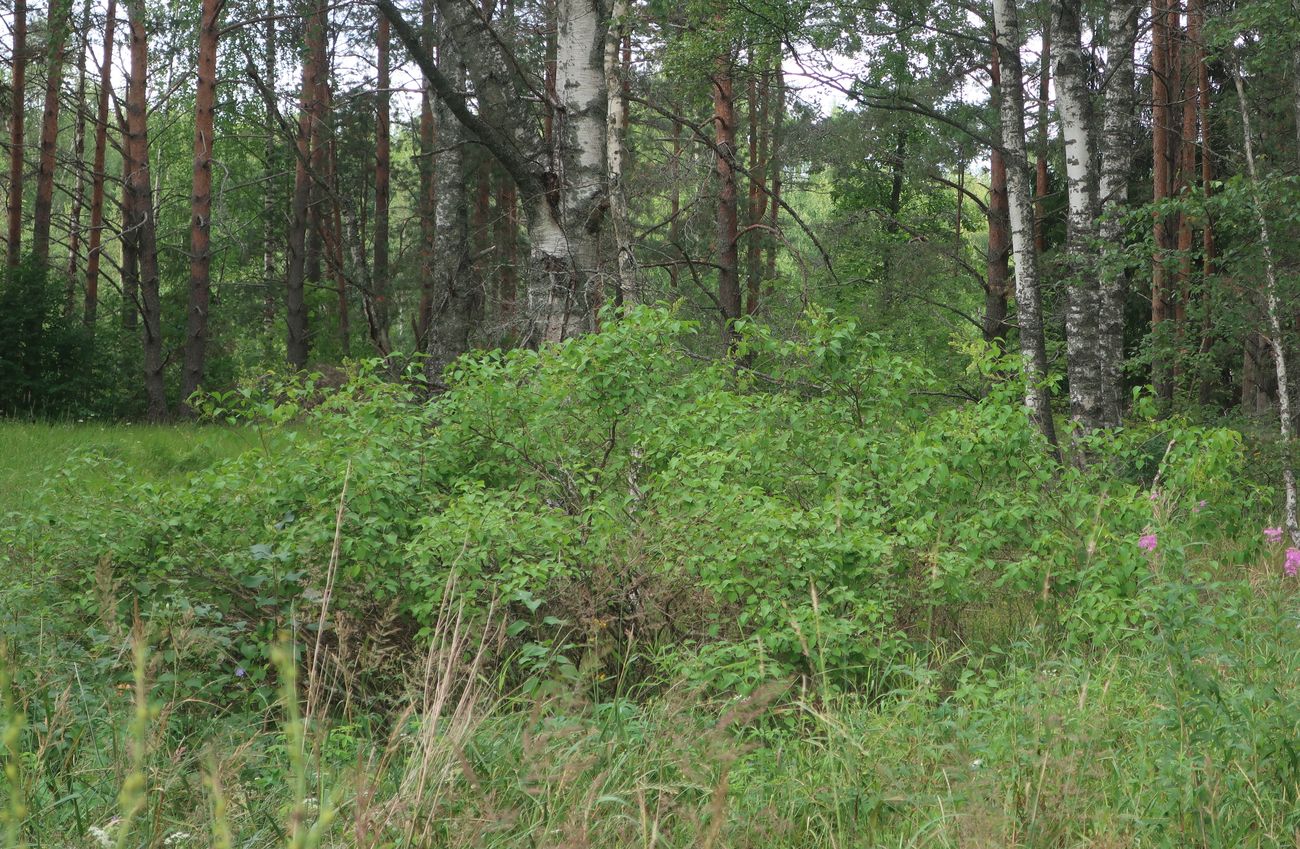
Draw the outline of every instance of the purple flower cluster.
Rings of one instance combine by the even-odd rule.
[[[1287,548],[1286,553],[1284,567],[1285,574],[1290,577],[1296,577],[1300,572],[1300,549],[1294,548]]]
[[[1156,534],[1152,533],[1148,533],[1141,536],[1138,541],[1138,547],[1147,552],[1154,552],[1158,544],[1158,538]]]

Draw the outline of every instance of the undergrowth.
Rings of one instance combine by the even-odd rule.
[[[1280,548],[1263,538],[1268,493],[1245,482],[1241,436],[1177,421],[1139,421],[1104,440],[1074,444],[1089,464],[1053,466],[1020,409],[1012,364],[973,351],[986,399],[958,406],[936,398],[930,376],[849,323],[814,314],[791,343],[749,332],[741,352],[751,367],[695,361],[677,341],[692,329],[669,313],[639,308],[600,333],[544,350],[478,354],[451,367],[448,394],[424,404],[418,387],[360,368],[340,390],[280,382],[206,398],[208,416],[247,435],[247,451],[145,476],[128,458],[105,464],[92,452],[57,458],[41,493],[10,515],[2,540],[4,844],[138,846],[1277,846],[1299,839],[1300,619]]]

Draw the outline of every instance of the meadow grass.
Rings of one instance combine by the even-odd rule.
[[[772,681],[745,695],[708,692],[671,678],[651,682],[632,698],[586,679],[555,681],[527,694],[506,688],[479,649],[499,636],[492,623],[469,626],[449,608],[399,663],[403,690],[382,703],[356,697],[327,645],[321,658],[313,627],[335,617],[329,606],[285,623],[264,679],[235,664],[195,667],[223,634],[183,610],[163,622],[135,616],[128,586],[106,577],[74,605],[62,581],[16,553],[24,574],[0,569],[0,672],[0,847],[189,847],[387,847],[844,849],[848,847],[1300,847],[1300,597],[1273,562],[1234,572],[1215,566],[1208,546],[1176,569],[1169,562],[1155,584],[1162,603],[1147,623],[1105,646],[1062,640],[1056,623],[1023,599],[1001,599],[968,613],[967,640],[937,638],[888,670],[871,697],[835,691],[816,679]],[[4,425],[3,474],[24,491],[2,494],[6,511],[60,495],[44,485],[46,471],[79,453],[124,464],[141,480],[181,480],[203,465],[260,443],[256,434],[225,429],[10,425]],[[92,472],[76,497],[93,505],[121,497]]]
[[[24,422],[0,420],[0,516],[11,511],[29,510],[54,473],[67,466],[72,458],[80,456],[124,463],[137,479],[159,481],[183,479],[219,459],[258,445],[258,436],[248,429],[203,425],[168,425]],[[92,493],[102,490],[115,476],[96,474],[93,461],[80,471],[77,479]]]

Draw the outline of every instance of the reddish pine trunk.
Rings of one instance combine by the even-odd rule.
[[[41,266],[48,266],[53,202],[54,178],[56,163],[63,67],[69,23],[68,0],[50,0],[47,19],[48,45],[46,59],[46,86],[40,142],[39,161],[34,206],[32,251]]]
[[[116,12],[116,0],[108,0],[104,37],[105,48],[100,70],[92,175],[92,188],[88,239],[84,323],[93,328],[97,318],[99,270],[102,250],[102,237],[104,225],[104,202],[109,96],[111,88],[112,51],[106,47],[113,44]]]
[[[305,286],[308,210],[311,192],[311,174],[309,170],[314,154],[312,146],[318,109],[316,104],[325,62],[324,5],[318,1],[306,21],[308,56],[304,63],[296,151],[296,164],[294,189],[291,201],[287,251],[286,294],[287,360],[294,369],[306,368],[309,350]]]
[[[1176,71],[1171,55],[1172,35],[1169,21],[1177,21],[1176,5],[1167,0],[1152,0],[1152,54],[1151,63],[1153,102],[1153,200],[1157,202],[1170,197],[1172,186],[1171,128],[1172,124],[1171,82]],[[1153,259],[1151,296],[1152,302],[1151,326],[1153,334],[1158,333],[1166,320],[1172,318],[1168,276],[1165,266],[1166,254],[1173,245],[1169,223],[1165,216],[1157,215],[1154,224],[1155,253]],[[1167,403],[1173,398],[1172,370],[1168,361],[1157,358],[1153,363],[1153,380],[1159,397]]]
[[[8,206],[7,260],[9,268],[17,267],[21,259],[21,245],[24,162],[25,75],[27,60],[26,32],[27,28],[26,0],[14,0],[13,54],[11,83],[13,95],[10,123],[10,172]]]
[[[65,291],[65,317],[72,316],[76,308],[76,290],[82,238],[81,217],[85,199],[85,171],[84,164],[86,117],[86,66],[91,7],[90,0],[84,0],[81,30],[81,49],[78,53],[76,102],[77,106],[73,146],[73,160],[76,173],[69,217],[69,251]]]
[[[187,398],[200,388],[204,376],[209,328],[210,288],[210,242],[213,141],[218,35],[218,16],[221,0],[202,0],[198,49],[190,231],[190,277],[181,397],[182,410],[188,414]]]
[[[148,157],[147,96],[148,59],[143,0],[129,0],[127,5],[130,28],[130,74],[126,103],[128,135],[126,148],[129,161],[127,187],[131,197],[129,227],[135,232],[140,278],[140,309],[143,328],[144,380],[147,398],[147,416],[152,421],[164,420],[168,414],[165,390],[161,319],[160,284],[153,204]]]
[[[1197,136],[1199,96],[1198,90],[1199,72],[1194,63],[1198,61],[1193,37],[1199,39],[1199,33],[1193,33],[1189,14],[1189,29],[1180,35],[1181,72],[1180,77],[1180,98],[1182,103],[1181,132],[1178,147],[1178,172],[1176,192],[1185,198],[1189,197],[1197,182],[1196,143]],[[1179,346],[1180,362],[1175,371],[1181,372],[1181,362],[1186,346],[1186,310],[1191,296],[1193,260],[1192,256],[1193,238],[1192,216],[1184,211],[1178,215],[1177,246],[1179,258],[1177,294],[1175,317]]]
[[[741,298],[738,263],[738,201],[734,166],[736,127],[731,59],[730,54],[718,58],[715,74],[712,80],[718,189],[716,225],[717,229],[716,242],[718,273],[718,298],[723,325],[723,338],[729,349],[736,343],[734,323],[741,315]]]
[[[376,139],[374,243],[373,254],[373,273],[368,311],[371,341],[380,354],[386,357],[391,351],[389,336],[389,244],[390,146],[390,72],[389,68],[390,38],[390,21],[380,12],[378,23],[377,54],[378,76]]]

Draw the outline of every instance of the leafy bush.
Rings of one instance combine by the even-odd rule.
[[[1152,603],[1149,588],[1168,554],[1195,542],[1197,503],[1214,501],[1212,511],[1235,511],[1222,483],[1239,461],[1240,443],[1231,433],[1167,424],[1139,426],[1089,450],[1104,455],[1091,472],[1052,465],[1020,407],[1014,381],[977,403],[930,402],[931,377],[849,322],[814,312],[793,341],[774,341],[752,326],[744,343],[755,368],[695,360],[677,342],[692,328],[668,312],[640,307],[599,333],[540,351],[490,352],[464,358],[449,368],[450,392],[425,405],[416,386],[381,379],[379,365],[360,366],[340,390],[322,394],[313,381],[214,395],[206,402],[210,416],[244,421],[264,431],[263,449],[221,462],[182,487],[131,486],[112,513],[63,507],[55,533],[40,516],[29,520],[24,545],[81,582],[85,605],[100,604],[84,576],[106,562],[122,585],[122,615],[131,596],[155,613],[168,608],[234,636],[224,651],[254,670],[273,632],[293,622],[310,630],[326,597],[339,617],[329,637],[362,680],[379,687],[402,640],[432,628],[451,591],[471,621],[498,610],[509,624],[495,655],[505,675],[533,686],[554,675],[614,674],[649,644],[659,661],[708,686],[744,690],[771,676],[801,675],[835,687],[871,687],[914,641],[964,635],[988,606],[1017,598],[1044,617],[1063,617],[1072,639],[1086,641],[1137,630]],[[1173,442],[1160,459],[1156,500],[1147,478],[1115,479],[1105,469],[1138,462],[1158,431]],[[1136,546],[1144,532],[1161,537],[1157,553]]]

